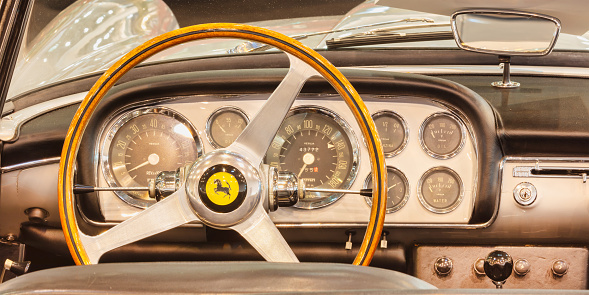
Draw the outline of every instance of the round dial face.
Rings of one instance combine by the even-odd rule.
[[[420,131],[420,138],[421,144],[425,151],[433,157],[445,159],[455,156],[461,149],[464,143],[465,137],[464,130],[461,124],[454,116],[447,113],[437,113],[427,118],[422,125]]]
[[[396,113],[388,111],[383,111],[376,113],[372,116],[381,140],[384,152],[387,157],[393,156],[401,152],[407,143],[407,137],[408,133],[405,121]]]
[[[305,182],[306,187],[313,187],[343,189],[349,188],[357,173],[358,151],[356,140],[347,124],[337,116],[326,110],[313,107],[300,107],[290,112],[282,124],[266,155],[265,162],[281,171],[289,171],[294,173]],[[337,200],[342,194],[334,194],[322,200],[313,202],[298,202],[297,207],[310,209],[324,206]],[[320,197],[327,196],[316,193]]]
[[[111,186],[122,186],[126,187],[147,186],[149,181],[154,179],[162,171],[173,171],[182,166],[193,163],[201,153],[201,144],[195,131],[185,120],[171,110],[159,108],[150,108],[126,113],[108,131],[103,149],[103,165],[105,177]],[[147,192],[135,191],[116,192],[122,199],[137,207],[146,207],[155,202],[149,198]]]
[[[446,213],[455,209],[461,202],[463,195],[463,187],[462,182],[458,174],[449,168],[445,167],[437,167],[429,170],[422,176],[418,191],[418,197],[423,206],[429,210],[436,213]]]
[[[397,211],[403,207],[406,203],[409,197],[409,187],[408,182],[404,174],[399,170],[393,167],[387,166],[387,181],[388,185],[386,209],[387,213],[392,213]],[[372,176],[373,175],[369,174],[365,182],[364,188],[372,188]],[[365,199],[368,205],[372,207],[372,198],[366,197]]]
[[[217,148],[224,148],[232,144],[245,128],[249,121],[244,112],[238,108],[234,107],[224,107],[214,112],[208,119],[206,128],[208,137],[212,145]]]

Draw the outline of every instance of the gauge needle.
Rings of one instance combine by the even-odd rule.
[[[307,165],[306,163],[305,163],[300,170],[297,176],[297,178],[301,179],[300,178],[300,177]]]
[[[389,189],[386,190],[390,190],[390,189],[395,187],[398,183],[395,184],[387,188]]]
[[[128,173],[135,170],[147,165],[151,162],[148,161],[143,162],[145,163],[140,164],[137,166],[127,171],[127,173]]]
[[[217,121],[215,121],[221,130],[225,133],[226,133],[226,132],[220,123],[216,120]]]
[[[433,130],[430,130],[432,137],[435,138],[435,136],[433,132]]]

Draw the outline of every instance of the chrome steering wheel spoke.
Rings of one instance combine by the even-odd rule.
[[[111,250],[154,235],[198,219],[192,210],[186,196],[186,191],[183,185],[178,191],[161,201],[156,203],[145,210],[108,230],[96,236],[80,235],[80,239],[85,245],[87,253],[92,263],[97,263],[102,255]]]
[[[306,81],[313,76],[321,76],[318,72],[305,62],[287,53],[290,63],[290,67],[288,73],[270,96],[267,101],[235,141],[227,150],[243,155],[250,160],[253,165],[258,166],[262,161],[283,120],[286,116],[292,105]]]
[[[230,227],[244,237],[262,256],[265,260],[272,262],[299,262],[296,256],[264,209],[260,204],[248,219],[240,223]]]

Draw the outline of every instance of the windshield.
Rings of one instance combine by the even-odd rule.
[[[89,0],[71,1],[42,0],[35,3],[16,67],[9,92],[9,99],[31,90],[65,80],[104,70],[126,53],[151,38],[178,28],[198,24],[214,22],[228,22],[245,23],[272,29],[297,39],[315,50],[327,50],[329,42],[356,36],[387,34],[406,34],[426,32],[446,33],[445,37],[432,41],[402,42],[361,46],[360,49],[377,47],[387,49],[416,48],[458,49],[454,40],[450,38],[450,16],[392,7],[388,2],[348,0],[313,1],[309,0],[283,1],[278,0],[231,2],[224,1],[136,0]],[[215,55],[243,54],[249,52],[272,51],[261,44],[239,40],[222,40],[216,39],[178,46],[150,58],[147,62]],[[563,33],[556,43],[555,50],[589,50],[588,33],[580,36]]]

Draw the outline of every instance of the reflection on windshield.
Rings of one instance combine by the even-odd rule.
[[[377,5],[375,0],[328,0],[324,1],[306,0],[293,1],[271,0],[252,0],[242,4],[210,1],[132,0],[90,0],[73,2],[69,0],[36,0],[26,38],[29,42],[22,47],[8,95],[9,99],[24,92],[60,81],[104,70],[124,54],[149,39],[179,27],[210,22],[235,22],[246,23],[271,29],[289,36],[307,36],[300,41],[313,49],[326,50],[326,41],[383,29],[391,33],[399,31],[402,26],[415,25],[407,21],[396,24],[389,23],[395,20],[428,19],[427,23],[436,26],[449,24],[449,16],[432,14]],[[247,51],[231,51],[244,41],[215,39],[180,45],[152,57],[147,62],[215,55],[242,53]],[[373,45],[383,48],[417,47],[432,48],[457,48],[454,40],[438,40],[417,42]],[[589,49],[589,41],[585,37],[562,34],[555,48]],[[419,33],[432,31],[432,26],[408,29],[403,29],[402,33]],[[330,32],[326,34],[313,34],[318,32]]]

